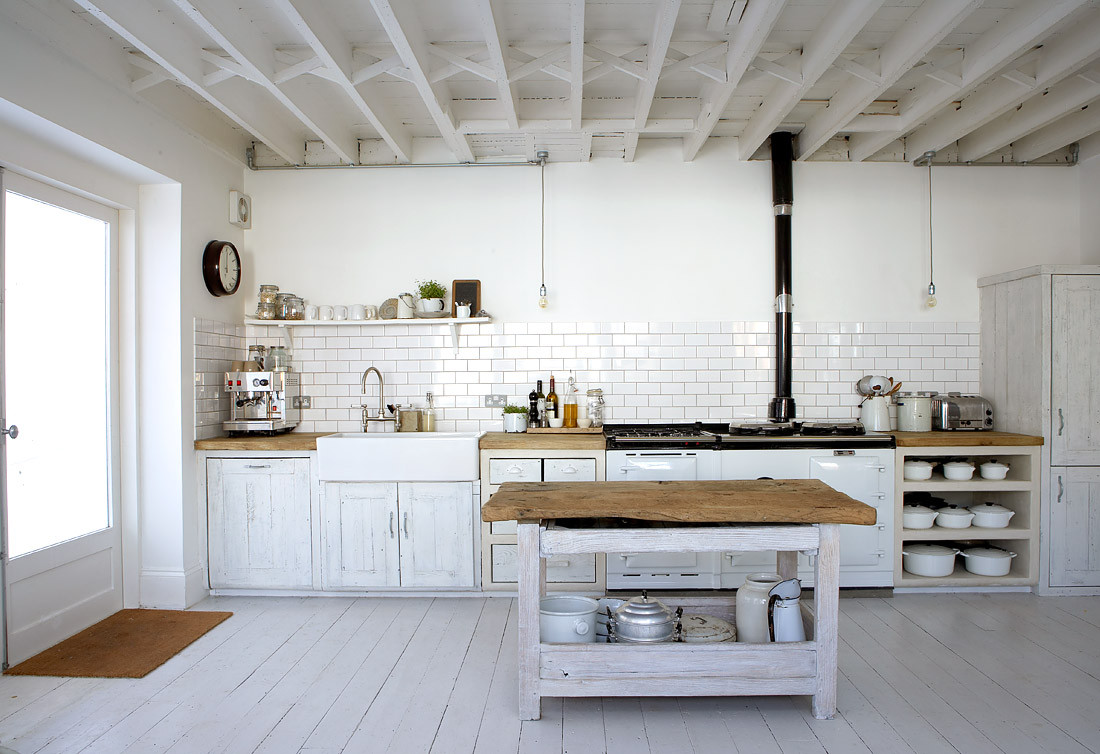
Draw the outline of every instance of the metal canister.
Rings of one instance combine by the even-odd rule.
[[[934,391],[900,392],[896,398],[897,416],[897,427],[899,431],[927,432],[932,430],[932,397],[938,394]]]

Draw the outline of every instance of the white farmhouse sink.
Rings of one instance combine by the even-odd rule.
[[[479,439],[485,432],[373,432],[369,433],[340,433],[319,437],[317,443],[319,481],[471,481],[479,478]]]

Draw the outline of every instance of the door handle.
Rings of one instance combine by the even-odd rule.
[[[405,538],[408,539],[408,513],[407,511],[403,513],[403,529]]]
[[[14,424],[7,428],[0,428],[0,434],[6,435],[11,439],[15,439],[18,437],[19,431],[18,427]]]
[[[1064,420],[1063,411],[1060,407],[1058,410],[1059,421],[1060,423],[1059,425],[1058,436],[1062,436],[1064,428],[1065,421]]]
[[[390,511],[389,520],[389,526],[391,539],[395,538],[394,525],[394,521],[395,513],[392,511]]]
[[[1064,492],[1063,479],[1060,474],[1058,477],[1058,494],[1056,502],[1062,502]]]

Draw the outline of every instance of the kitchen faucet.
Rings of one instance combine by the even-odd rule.
[[[370,366],[363,372],[361,380],[361,394],[366,395],[367,376],[372,372],[378,376],[379,384],[379,406],[377,416],[371,417],[367,404],[361,404],[362,414],[362,431],[367,433],[369,422],[393,422],[395,431],[400,428],[400,417],[399,410],[401,404],[397,404],[391,408],[394,415],[390,417],[385,416],[386,407],[384,401],[384,381],[381,373],[376,367]]]

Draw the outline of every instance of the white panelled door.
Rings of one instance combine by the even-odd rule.
[[[398,483],[357,483],[325,483],[323,514],[323,589],[400,586],[398,527]]]
[[[117,290],[117,211],[11,173],[3,174],[0,262],[3,294],[0,335],[0,422],[7,431],[0,439],[0,487],[3,534],[4,615],[7,663],[16,664],[122,608],[122,565],[118,449]]]
[[[1051,409],[1052,415],[1051,466],[1100,466],[1100,341],[1095,328],[1100,320],[1100,275],[1053,275],[1052,280],[1052,334]]]
[[[1100,586],[1100,469],[1094,468],[1052,467],[1051,471],[1050,520],[1048,539],[1049,547],[1049,583],[1051,587]]]
[[[473,508],[472,485],[468,483],[401,483],[399,506],[401,535],[400,554],[402,587],[470,587],[474,586],[473,547]]]

